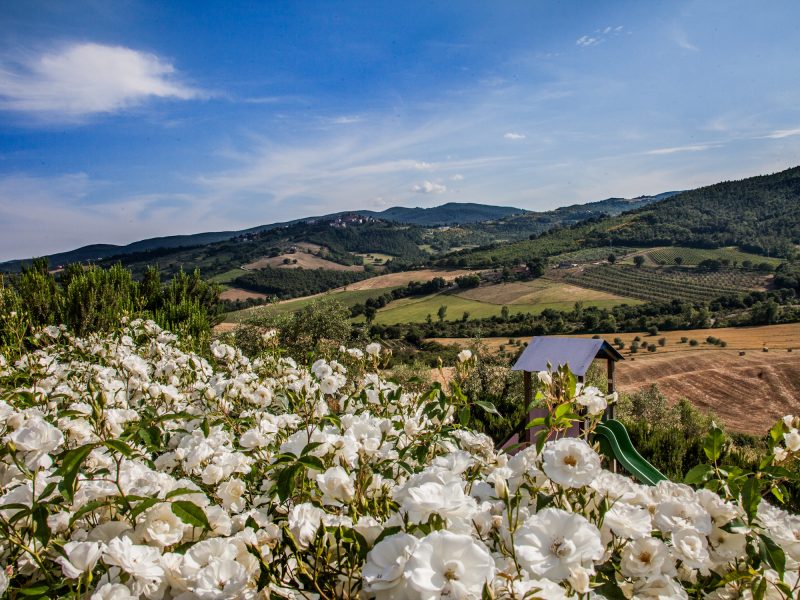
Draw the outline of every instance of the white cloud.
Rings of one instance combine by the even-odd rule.
[[[155,55],[119,46],[111,46],[92,43],[75,43],[53,52],[16,60],[6,59],[0,62],[0,109],[31,113],[72,120],[94,114],[115,112],[138,105],[150,98],[168,98],[185,100],[202,96],[203,92],[178,81],[174,66]]]
[[[441,194],[446,192],[448,188],[444,185],[426,180],[420,184],[416,184],[410,190],[416,193],[431,194]]]
[[[763,136],[764,138],[771,139],[781,139],[800,135],[800,127],[795,129],[791,129],[777,130]]]
[[[331,124],[345,125],[357,123],[362,120],[360,116],[356,115],[343,115],[331,119]]]
[[[0,176],[0,261],[39,256],[70,250],[94,243],[124,244],[150,237],[186,233],[211,229],[202,221],[212,207],[205,199],[182,193],[166,194],[151,193],[132,196],[114,196],[109,183],[93,180],[85,173],[79,172],[46,177],[21,173]],[[217,220],[216,228],[225,229],[232,224]],[[197,221],[187,222],[187,214],[197,216]]]
[[[608,26],[595,30],[593,35],[584,35],[576,40],[576,46],[587,47],[594,46],[604,42],[608,39],[615,37],[624,32],[624,26],[621,25],[617,26]]]
[[[699,48],[690,42],[685,31],[677,30],[673,32],[672,38],[676,45],[683,49],[693,51],[699,51]]]
[[[708,143],[704,144],[695,144],[682,146],[661,148],[648,151],[644,154],[651,155],[666,155],[685,152],[699,152],[720,147],[722,143]]]
[[[518,133],[513,132],[509,132],[504,134],[504,139],[511,140],[521,140],[526,138],[526,135]]]
[[[453,181],[462,181],[464,180],[464,176],[461,174],[455,174],[449,178]]]
[[[599,43],[601,39],[585,35],[576,40],[576,45],[586,47],[595,45]]]

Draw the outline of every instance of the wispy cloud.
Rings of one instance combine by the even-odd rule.
[[[429,194],[441,194],[446,193],[447,189],[446,185],[441,184],[426,180],[423,182],[412,186],[411,191],[416,193]]]
[[[699,51],[698,47],[689,41],[688,37],[685,31],[679,30],[674,30],[672,34],[672,39],[675,44],[681,48],[686,50],[695,51]]]
[[[149,236],[176,233],[174,224],[181,214],[186,214],[188,208],[195,210],[191,197],[182,195],[145,195],[104,202],[98,200],[97,193],[106,189],[107,183],[93,180],[84,171],[54,176],[36,176],[25,174],[0,175],[0,223],[9,227],[0,227],[0,260],[30,257],[77,248],[92,243],[123,243]]]
[[[781,139],[800,135],[800,128],[793,129],[787,129],[773,131],[761,137],[767,139]]]
[[[595,45],[600,43],[600,39],[596,37],[592,37],[585,34],[576,40],[576,45],[586,47]]]
[[[504,134],[504,139],[509,140],[519,140],[526,139],[526,135],[519,133],[513,132],[509,132]]]
[[[624,32],[624,26],[620,25],[618,26],[608,26],[596,30],[590,35],[583,35],[576,40],[576,45],[582,47],[588,47],[597,45],[603,43],[608,39],[619,35]]]
[[[700,152],[720,147],[724,144],[720,143],[704,143],[702,144],[695,144],[680,146],[654,149],[646,152],[643,154],[650,155],[666,155],[687,152]]]
[[[6,57],[0,61],[0,109],[41,115],[63,120],[74,120],[98,113],[112,113],[136,106],[152,98],[164,98],[186,100],[207,95],[200,90],[181,82],[174,65],[155,55],[120,46],[112,46],[93,43],[75,43],[38,56]]]

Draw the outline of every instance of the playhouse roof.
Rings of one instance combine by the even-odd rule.
[[[511,369],[516,370],[535,372],[548,370],[549,363],[551,371],[566,363],[576,376],[583,376],[595,358],[608,359],[615,361],[624,360],[621,354],[607,342],[601,339],[595,339],[539,336],[531,339],[527,347]]]

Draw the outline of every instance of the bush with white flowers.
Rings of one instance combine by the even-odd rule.
[[[597,389],[581,389],[564,369],[544,378],[541,399],[551,414],[533,424],[541,429],[537,444],[512,455],[496,451],[492,440],[465,427],[470,402],[455,384],[448,392],[437,386],[425,394],[408,394],[379,374],[384,349],[373,343],[363,351],[341,348],[340,355],[304,368],[290,358],[267,355],[251,361],[234,348],[217,342],[210,347],[213,363],[180,349],[175,336],[146,321],[134,321],[120,335],[75,339],[56,327],[39,335],[38,348],[13,361],[0,358],[0,593],[10,598],[64,597],[93,599],[377,598],[382,599],[489,598],[796,598],[800,555],[800,519],[762,500],[769,489],[777,498],[799,445],[796,419],[786,418],[771,431],[775,448],[757,476],[725,470],[719,463],[721,438],[713,431],[707,443],[708,465],[698,465],[688,476],[695,486],[666,482],[650,488],[604,469],[594,448],[582,438],[556,438],[576,420],[586,421],[590,432],[606,402]]]

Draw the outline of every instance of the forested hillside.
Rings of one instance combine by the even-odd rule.
[[[731,246],[766,256],[792,258],[797,254],[800,243],[800,166],[778,173],[716,184],[681,193],[660,202],[614,217],[592,218],[568,227],[556,227],[532,239],[509,244],[498,244],[452,254],[441,260],[442,264],[464,266],[485,266],[523,262],[535,256],[549,256],[582,248],[619,245],[626,246],[684,246],[700,248],[717,248]]]

